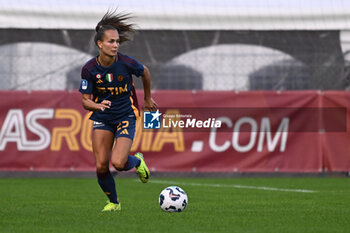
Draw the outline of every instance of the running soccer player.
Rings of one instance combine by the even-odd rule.
[[[139,116],[138,104],[132,77],[134,75],[142,78],[144,90],[144,108],[150,111],[156,111],[157,105],[151,96],[150,87],[150,73],[147,67],[141,64],[133,58],[118,52],[119,44],[130,39],[129,35],[135,32],[133,25],[125,23],[131,17],[127,14],[123,15],[108,11],[98,23],[96,27],[96,34],[94,40],[99,49],[99,55],[91,59],[83,66],[81,74],[82,78],[81,84],[79,90],[82,94],[82,104],[84,108],[93,112],[90,118],[93,122],[93,128],[92,143],[96,164],[97,179],[101,188],[108,198],[107,204],[102,211],[116,211],[121,209],[121,205],[118,198],[114,179],[109,170],[109,163],[111,163],[117,171],[126,171],[135,167],[141,181],[144,183],[148,182],[150,175],[142,154],[137,152],[134,156],[130,155],[130,151],[134,137],[136,120]]]

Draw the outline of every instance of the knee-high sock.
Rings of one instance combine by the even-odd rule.
[[[135,156],[129,155],[128,158],[127,162],[126,162],[124,167],[123,170],[123,171],[127,171],[137,166],[139,166],[141,161],[137,158]]]
[[[117,195],[114,178],[113,177],[109,170],[108,172],[102,173],[97,172],[98,183],[103,191],[107,196],[109,198],[110,202],[116,203],[120,203],[118,201]]]

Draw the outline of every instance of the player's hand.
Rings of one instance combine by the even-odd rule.
[[[100,104],[100,110],[103,111],[106,109],[110,108],[111,104],[111,101],[107,100],[103,100]]]
[[[151,98],[147,98],[149,99],[145,99],[144,102],[144,109],[148,110],[149,111],[156,111],[158,107],[158,104]]]

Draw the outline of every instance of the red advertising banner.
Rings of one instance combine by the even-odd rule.
[[[1,110],[0,117],[0,170],[26,170],[49,171],[53,170],[57,171],[66,170],[91,170],[94,166],[94,159],[90,152],[91,144],[91,123],[88,119],[88,112],[81,107],[81,94],[76,92],[74,93],[57,91],[53,92],[49,91],[24,92],[16,91],[1,91],[3,97],[0,101]]]
[[[160,98],[154,97],[158,100],[160,108],[164,106],[181,111],[181,107],[202,107],[223,108],[227,109],[228,115],[222,115],[225,120],[225,124],[230,126],[231,131],[218,132],[210,131],[198,133],[194,132],[176,132],[158,131],[154,140],[150,142],[150,148],[135,147],[144,152],[155,170],[166,171],[180,171],[263,172],[279,171],[286,172],[317,172],[322,170],[322,161],[320,140],[318,132],[282,132],[278,133],[268,132],[263,126],[272,122],[271,117],[264,120],[264,115],[260,115],[261,109],[268,108],[288,107],[296,109],[317,107],[319,103],[318,92],[287,92],[283,93],[269,92],[194,92],[166,92],[156,93]],[[229,113],[232,108],[243,112],[239,119],[234,120]],[[278,117],[270,127],[276,129],[282,121],[282,117]],[[308,119],[298,119],[300,125],[307,124]],[[248,126],[247,130],[242,129],[243,124]]]
[[[322,134],[322,143],[323,159],[324,167],[326,171],[350,171],[350,107],[350,93],[341,91],[328,91],[323,94],[322,99],[322,105],[326,107],[344,107],[346,110],[346,131],[342,132],[329,132]],[[344,119],[339,119],[335,117],[332,123],[334,124],[338,124]]]
[[[162,128],[158,129],[143,129],[147,125],[142,119],[138,121],[132,152],[139,151],[143,152],[150,169],[154,171],[241,172],[300,172],[349,171],[350,166],[348,138],[350,139],[349,119],[350,101],[349,94],[345,92],[321,92],[314,91],[282,92],[258,91],[254,92],[180,91],[155,91],[153,96],[160,108]],[[95,171],[94,160],[91,150],[92,122],[88,119],[89,113],[81,107],[81,96],[79,92],[48,91],[22,92],[18,91],[2,91],[0,119],[0,171]],[[221,123],[220,127],[215,126],[216,121]],[[138,92],[141,101],[142,92]]]

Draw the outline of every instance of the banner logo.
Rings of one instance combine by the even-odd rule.
[[[143,128],[146,129],[160,129],[161,127],[161,114],[158,109],[156,112],[143,112]]]

